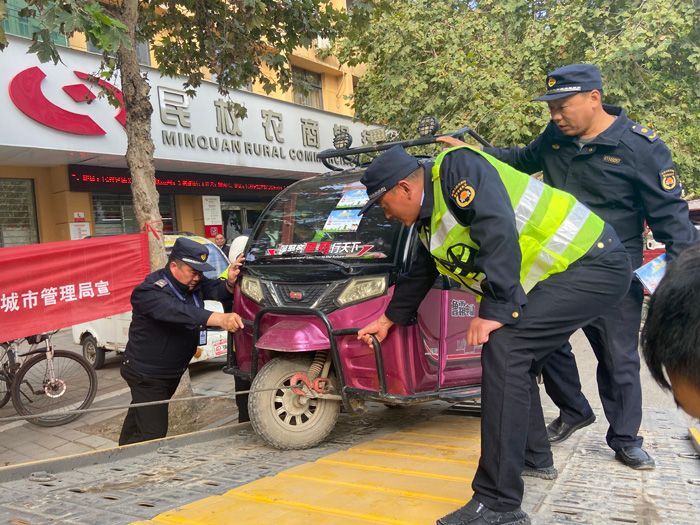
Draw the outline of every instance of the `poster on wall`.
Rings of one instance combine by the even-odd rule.
[[[84,239],[90,235],[90,223],[82,222],[75,222],[69,224],[70,232],[70,239],[75,240]]]
[[[223,233],[221,208],[219,196],[202,196],[203,216],[205,228],[208,236],[212,237],[220,233]]]

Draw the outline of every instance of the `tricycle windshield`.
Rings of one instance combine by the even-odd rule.
[[[322,176],[297,182],[278,195],[270,204],[258,221],[252,233],[247,256],[248,261],[308,257],[342,259],[351,262],[365,263],[378,260],[394,262],[399,246],[399,237],[402,226],[399,222],[387,220],[380,206],[375,206],[362,216],[358,213],[367,199],[365,188],[359,181],[362,173],[358,170],[353,172]]]

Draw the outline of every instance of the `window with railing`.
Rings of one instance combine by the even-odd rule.
[[[18,246],[39,243],[33,181],[28,179],[0,179],[0,193],[2,197],[0,201],[0,247]]]
[[[318,109],[322,109],[322,97],[321,74],[313,72],[297,67],[292,67],[292,74],[294,98],[294,103]]]
[[[95,235],[111,235],[133,233],[138,233],[140,229],[135,216],[132,196],[128,194],[92,193]],[[163,222],[163,231],[168,232],[176,230],[175,207],[173,196],[160,195],[159,209]]]
[[[41,29],[39,23],[33,18],[22,18],[18,16],[19,11],[27,7],[27,2],[22,0],[7,0],[5,8],[7,17],[1,24],[4,30],[8,34],[27,38],[31,38],[33,33]],[[68,41],[66,36],[55,31],[51,33],[51,39],[56,45],[68,47]]]
[[[140,65],[149,66],[151,65],[150,48],[148,42],[144,42],[138,41],[136,45],[137,60]],[[93,53],[102,53],[102,51],[88,41],[86,44],[87,51]]]
[[[249,81],[244,84],[238,87],[237,89],[243,91],[249,92],[253,92],[252,82],[250,81]],[[218,76],[216,73],[212,72],[210,74],[210,81],[213,83],[217,83]]]

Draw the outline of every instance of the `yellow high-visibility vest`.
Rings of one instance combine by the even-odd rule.
[[[525,292],[529,292],[537,283],[556,273],[563,271],[572,263],[588,252],[603,231],[604,221],[575,199],[572,195],[548,186],[542,182],[521,172],[485,153],[468,146],[459,146],[471,150],[484,157],[497,171],[507,191],[514,211],[522,259],[521,263],[520,282]],[[432,169],[434,201],[429,232],[419,231],[419,237],[434,258],[439,272],[455,279],[470,288],[477,288],[484,275],[477,272],[470,260],[479,248],[470,236],[470,227],[461,225],[450,212],[442,191],[440,176],[440,167],[445,155],[458,148],[452,148],[439,154]]]

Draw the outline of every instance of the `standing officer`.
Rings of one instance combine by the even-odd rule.
[[[570,193],[614,228],[631,257],[633,268],[641,267],[643,261],[644,221],[650,226],[656,240],[665,243],[670,258],[698,240],[698,232],[690,222],[687,203],[681,199],[681,190],[668,148],[653,130],[627,119],[623,108],[602,104],[602,79],[597,66],[589,64],[573,64],[553,71],[546,78],[547,93],[534,100],[547,101],[552,120],[542,134],[524,148],[482,148],[485,152],[525,173],[543,171],[545,183]],[[634,469],[653,469],[654,461],[642,448],[643,438],[638,435],[642,417],[642,408],[638,338],[644,287],[633,277],[627,296],[615,307],[583,329],[598,359],[597,379],[600,397],[609,425],[607,441],[619,461]],[[553,354],[543,369],[544,383],[548,394],[560,409],[560,415],[548,427],[550,443],[565,441],[574,431],[595,422],[595,416],[581,389],[575,358],[568,342]]]
[[[631,272],[629,258],[612,228],[566,193],[554,189],[474,149],[463,147],[443,151],[434,162],[423,164],[396,145],[373,161],[361,179],[370,197],[361,214],[378,202],[386,216],[409,226],[415,223],[422,243],[409,270],[396,284],[393,296],[383,315],[357,333],[369,346],[371,333],[381,342],[393,324],[407,325],[440,272],[483,292],[479,316],[471,322],[466,337],[468,345],[484,345],[482,353],[482,393],[481,458],[473,483],[474,498],[464,507],[439,520],[438,525],[520,524],[531,523],[520,507],[523,494],[522,474],[553,479],[556,473],[544,423],[536,377],[545,358],[580,328],[625,296]]]
[[[122,361],[121,374],[131,389],[133,404],[171,399],[198,346],[206,343],[206,326],[219,326],[233,332],[243,327],[241,319],[236,313],[223,314],[204,310],[204,300],[209,299],[231,304],[238,268],[230,268],[227,280],[208,279],[201,273],[216,269],[207,263],[209,252],[205,246],[192,240],[181,237],[177,239],[168,260],[166,267],[149,275],[132,291],[131,302],[133,310],[127,345]],[[168,428],[168,403],[128,409],[118,443],[124,445],[166,437]]]

